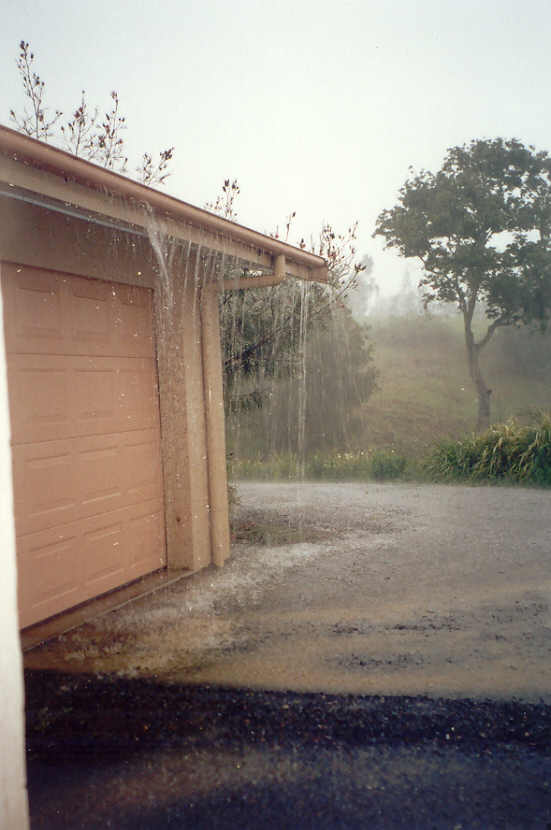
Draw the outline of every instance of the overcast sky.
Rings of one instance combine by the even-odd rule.
[[[4,0],[0,40],[0,121],[9,126],[9,109],[23,107],[23,98],[15,64],[21,38],[30,42],[52,106],[68,111],[78,103],[81,89],[86,89],[91,102],[107,109],[110,90],[117,89],[128,121],[127,142],[134,157],[172,145],[176,147],[174,171],[165,188],[175,196],[201,206],[215,197],[225,176],[239,179],[238,221],[269,233],[294,209],[297,213],[294,240],[315,233],[324,220],[343,230],[356,218],[360,223],[359,253],[373,255],[377,280],[386,294],[398,284],[407,265],[371,238],[378,212],[393,205],[410,167],[437,170],[447,148],[476,138],[513,137],[551,151],[550,65],[551,0],[341,0],[337,3],[321,0],[171,0]]]

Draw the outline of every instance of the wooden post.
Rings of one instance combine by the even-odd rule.
[[[209,490],[211,543],[213,560],[216,565],[221,566],[229,555],[230,543],[227,478],[226,461],[224,405],[218,297],[218,288],[216,282],[208,282],[203,285],[201,303],[204,392],[206,423]]]
[[[179,268],[175,263],[167,278],[159,277],[156,304],[157,347],[160,393],[161,429],[167,545],[167,563],[169,568],[197,570],[210,564],[212,560],[209,521],[209,493],[203,377],[200,293],[195,272],[196,253],[190,255]]]

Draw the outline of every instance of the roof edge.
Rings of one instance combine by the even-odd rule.
[[[159,213],[226,237],[235,239],[268,252],[276,256],[283,254],[288,260],[301,265],[312,271],[312,279],[325,283],[328,279],[326,260],[319,256],[224,218],[142,184],[53,146],[37,140],[0,124],[0,154],[11,156],[14,160],[24,162],[101,193],[107,193],[149,206]]]

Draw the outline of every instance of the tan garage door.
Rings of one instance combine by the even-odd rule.
[[[166,561],[161,476],[159,415],[150,290],[2,263],[2,276],[12,434],[19,591],[20,625],[25,627],[163,566]]]

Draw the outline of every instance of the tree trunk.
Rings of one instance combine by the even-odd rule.
[[[480,345],[475,343],[473,335],[469,325],[466,322],[465,331],[467,353],[470,376],[477,392],[478,404],[478,411],[476,429],[477,432],[482,432],[489,428],[490,424],[490,415],[491,389],[487,387],[481,372],[479,359],[480,355]]]
[[[488,429],[490,425],[490,403],[492,390],[487,387],[486,386],[481,376],[479,376],[478,381],[475,382],[476,384],[478,399],[478,410],[476,430],[478,432],[482,432]]]

